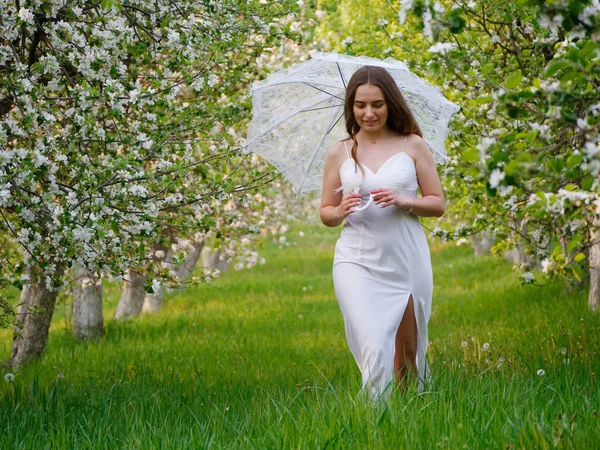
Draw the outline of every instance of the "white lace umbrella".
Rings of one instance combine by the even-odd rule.
[[[324,161],[329,148],[339,141],[348,137],[345,127],[344,114],[345,87],[353,73],[362,66],[369,65],[385,68],[391,75],[402,92],[418,123],[437,163],[446,163],[444,143],[447,136],[449,119],[460,108],[446,99],[438,89],[409,71],[404,63],[389,58],[385,60],[363,57],[354,57],[332,53],[316,53],[307,61],[270,75],[267,79],[255,84],[251,90],[253,102],[253,116],[249,129],[245,150],[257,154],[272,163],[292,184],[295,191],[300,193],[321,189]]]

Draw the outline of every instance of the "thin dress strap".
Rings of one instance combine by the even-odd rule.
[[[345,141],[342,141],[343,144],[346,152],[347,154],[348,159],[350,158],[350,154],[347,148],[346,143]]]

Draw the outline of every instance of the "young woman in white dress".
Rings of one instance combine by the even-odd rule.
[[[356,71],[348,83],[345,101],[345,121],[349,138],[336,144],[330,150],[325,163],[320,217],[325,226],[336,227],[345,221],[343,230],[336,246],[333,269],[334,287],[343,317],[348,345],[361,371],[364,388],[376,397],[385,392],[395,379],[404,387],[408,376],[418,376],[419,391],[428,376],[427,356],[427,327],[431,311],[433,280],[428,246],[418,216],[441,216],[445,210],[445,202],[440,182],[431,153],[423,140],[421,131],[406,102],[389,73],[380,67],[366,66]],[[417,198],[417,189],[422,192]]]

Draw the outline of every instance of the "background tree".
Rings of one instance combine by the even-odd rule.
[[[234,85],[253,71],[251,61],[283,33],[277,21],[291,10],[288,2],[228,1],[211,2],[105,1],[100,3],[43,1],[39,2],[2,1],[0,7],[0,232],[18,245],[22,258],[15,258],[11,247],[0,249],[5,282],[15,285],[26,282],[17,319],[17,336],[10,364],[20,364],[43,349],[43,343],[34,348],[23,344],[37,339],[44,343],[57,291],[62,285],[62,275],[68,267],[120,275],[130,268],[148,266],[148,246],[164,227],[210,229],[211,217],[185,213],[186,209],[214,198],[221,199],[260,184],[257,179],[240,186],[223,171],[218,178],[206,178],[206,167],[235,152],[228,143],[209,133],[216,122],[226,126],[236,119],[236,106],[214,102],[220,86]],[[145,278],[149,289],[152,277]]]

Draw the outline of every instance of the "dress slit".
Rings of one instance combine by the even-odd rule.
[[[419,332],[417,319],[415,313],[415,302],[413,294],[409,293],[406,301],[404,309],[400,317],[396,330],[394,342],[393,366],[393,379],[395,379],[397,375],[396,368],[396,357],[399,350],[397,346],[397,341],[398,333],[402,324],[407,313],[408,305],[412,298],[413,308],[413,317],[415,325],[416,335],[415,362],[415,370],[418,370],[417,362],[418,348],[418,344]],[[404,361],[406,366],[406,353],[404,350]],[[412,360],[410,363],[412,364]]]

